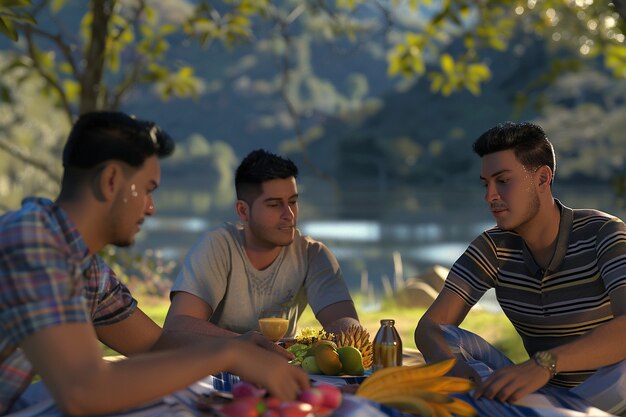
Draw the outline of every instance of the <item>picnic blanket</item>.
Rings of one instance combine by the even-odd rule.
[[[546,387],[534,394],[527,396],[521,403],[516,405],[485,399],[475,399],[468,394],[457,396],[473,405],[481,417],[610,417],[613,416],[589,405],[568,390]],[[204,414],[195,406],[198,396],[216,390],[228,392],[239,379],[237,376],[227,373],[221,373],[201,380],[183,390],[141,407],[117,414],[112,414],[111,417],[163,417],[167,416],[184,417],[198,417]],[[335,410],[332,417],[414,417],[383,405],[349,394],[344,394],[343,404]],[[67,417],[56,406],[45,390],[42,382],[33,384],[33,392],[40,391],[41,401],[34,405],[18,412],[7,415],[7,417]],[[345,378],[326,378],[325,382],[341,385],[354,382]],[[317,380],[325,380],[321,375]]]

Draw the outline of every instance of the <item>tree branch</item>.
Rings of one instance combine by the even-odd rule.
[[[71,67],[73,74],[77,79],[79,76],[79,71],[71,51],[71,47],[65,43],[63,38],[60,34],[54,35],[48,32],[42,30],[35,26],[28,26],[31,32],[37,35],[50,40],[56,44]],[[26,25],[18,25],[22,32],[26,31]]]
[[[107,106],[112,110],[117,110],[121,104],[123,97],[139,80],[143,63],[139,60],[135,60],[129,71],[126,71],[126,75],[122,81],[114,88],[114,91],[110,97],[107,93]],[[136,33],[140,32],[139,24],[141,16],[146,8],[146,4],[144,0],[140,0],[138,6],[135,10],[131,19],[131,23],[135,28]]]
[[[131,70],[127,72],[125,79],[116,86],[115,91],[112,95],[112,98],[108,98],[107,102],[111,110],[117,110],[121,104],[122,100],[124,96],[130,89],[136,85],[139,79],[142,67],[142,62],[135,62],[132,66]]]
[[[27,26],[24,29],[25,37],[27,41],[28,53],[33,63],[35,69],[51,88],[53,88],[59,95],[63,109],[64,109],[70,123],[73,123],[72,116],[71,106],[65,93],[61,85],[49,74],[44,69],[39,61],[32,36],[32,28]]]
[[[0,148],[6,152],[10,155],[31,166],[41,171],[47,175],[51,180],[55,182],[60,183],[61,179],[60,175],[50,169],[49,165],[45,163],[34,158],[19,148],[8,141],[0,138]]]
[[[290,77],[290,72],[289,53],[291,45],[291,38],[288,32],[289,25],[294,22],[297,17],[292,17],[297,10],[293,10],[286,21],[279,18],[279,23],[281,30],[281,35],[286,44],[285,51],[280,58],[281,73],[280,86],[280,94],[285,104],[292,121],[297,141],[300,146],[304,162],[313,171],[316,176],[328,180],[337,187],[336,181],[323,172],[316,166],[312,162],[309,156],[308,149],[303,137],[300,116],[289,96],[287,91]]]

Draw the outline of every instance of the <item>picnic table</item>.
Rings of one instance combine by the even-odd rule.
[[[459,395],[460,398],[472,404],[480,417],[613,417],[613,416],[587,404],[583,400],[566,390],[545,388],[537,393],[529,395],[521,403],[514,405],[486,399],[475,399],[468,394]],[[185,417],[200,417],[208,415],[200,410],[196,405],[199,396],[204,395],[216,390],[228,392],[239,378],[226,372],[200,380],[185,389],[138,408],[112,415],[110,417],[164,417],[168,416]],[[334,411],[331,417],[415,417],[351,394],[344,394],[342,405]],[[6,417],[67,417],[55,405],[49,397],[40,403],[16,413],[11,414]],[[314,379],[339,385],[356,382],[348,378],[327,378],[315,375]]]

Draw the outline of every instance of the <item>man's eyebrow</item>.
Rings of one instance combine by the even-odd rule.
[[[282,201],[282,198],[278,197],[269,197],[263,200],[265,202],[278,201]],[[299,196],[297,193],[292,195],[287,199],[290,200]]]
[[[490,175],[490,177],[495,177],[499,175],[504,173],[511,172],[511,170],[509,169],[503,169],[501,170],[496,172]],[[486,178],[481,175],[480,178],[482,180],[486,180]]]

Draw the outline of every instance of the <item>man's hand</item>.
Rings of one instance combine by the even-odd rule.
[[[257,331],[250,331],[237,337],[237,338],[251,343],[270,351],[279,355],[283,357],[288,360],[293,360],[295,357],[295,355],[278,345],[279,344],[274,343]]]
[[[540,366],[532,358],[528,361],[497,370],[485,380],[476,390],[474,394],[474,398],[484,397],[490,399],[495,399],[508,402],[514,402],[535,391],[547,384],[551,375],[549,370]]]
[[[266,350],[245,342],[238,336],[237,340],[230,339],[229,351],[235,355],[235,361],[229,371],[234,374],[238,375],[243,379],[267,388],[271,395],[284,400],[294,400],[300,392],[310,387],[308,374],[302,368],[288,363],[282,358]]]
[[[479,374],[469,365],[463,360],[457,360],[455,366],[449,371],[449,375],[463,378],[468,379],[475,383],[479,385],[481,382],[481,378]]]

